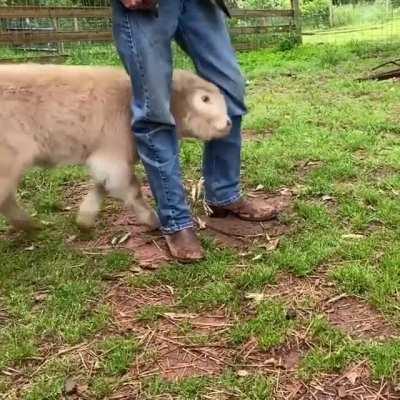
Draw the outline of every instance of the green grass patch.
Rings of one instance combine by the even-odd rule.
[[[266,350],[278,345],[282,344],[285,340],[293,323],[288,316],[287,311],[283,305],[279,303],[268,301],[260,304],[257,309],[255,316],[247,321],[238,324],[230,331],[230,337],[233,343],[237,345],[244,343],[252,337],[256,338],[261,349]]]
[[[272,252],[256,247],[245,257],[238,251],[219,250],[213,241],[203,239],[209,258],[195,265],[167,265],[157,270],[135,275],[129,272],[136,259],[125,252],[112,252],[106,255],[83,252],[69,244],[67,238],[79,235],[67,190],[88,178],[85,169],[71,167],[47,171],[36,169],[26,174],[19,192],[20,199],[37,218],[46,222],[44,230],[35,236],[8,233],[4,220],[0,219],[0,371],[15,371],[27,377],[37,370],[27,386],[16,389],[14,376],[1,375],[0,392],[13,399],[58,399],[68,376],[79,376],[80,382],[88,387],[91,398],[104,399],[123,389],[122,377],[129,371],[136,357],[149,358],[135,334],[116,332],[106,294],[116,279],[131,286],[134,297],[136,288],[167,286],[174,292],[174,311],[207,315],[221,308],[234,322],[234,326],[220,337],[202,335],[189,323],[178,325],[179,340],[202,345],[214,340],[227,340],[236,350],[254,336],[264,351],[284,345],[302,324],[287,318],[286,305],[269,300],[251,308],[244,296],[250,292],[260,293],[286,271],[302,278],[327,270],[335,292],[358,296],[372,305],[397,327],[400,319],[399,299],[400,283],[400,208],[398,198],[400,192],[399,85],[394,81],[377,82],[356,80],[381,61],[398,58],[397,42],[351,42],[344,44],[305,45],[297,48],[239,53],[239,59],[248,82],[247,93],[249,112],[244,121],[244,129],[252,132],[243,149],[243,188],[253,188],[260,184],[272,192],[288,186],[297,193],[293,212],[281,217],[291,228]],[[367,360],[376,379],[389,379],[399,383],[399,340],[395,338],[377,343],[366,340],[354,340],[329,325],[312,300],[307,306],[311,320],[308,340],[311,346],[301,363],[299,373],[306,379],[325,373],[338,373],[356,360]],[[222,390],[240,399],[272,399],[276,382],[260,374],[237,377],[237,371],[225,370],[220,376],[184,379],[179,382],[166,381],[157,376],[141,381],[141,399],[151,399],[163,395],[179,399],[200,399]],[[94,46],[74,50],[70,64],[120,64],[112,47]],[[182,163],[186,180],[201,177],[202,144],[187,140],[182,146]],[[97,365],[89,375],[76,352],[59,357],[59,350],[88,344],[98,358]],[[139,323],[152,329],[168,307],[146,306],[136,316]],[[103,222],[90,238],[97,238],[107,227]],[[175,65],[190,67],[178,58]]]

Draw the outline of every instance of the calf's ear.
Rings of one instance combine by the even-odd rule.
[[[184,83],[185,78],[185,74],[184,71],[178,70],[177,69],[173,71],[172,82],[172,90],[175,92],[181,92],[184,90],[184,86],[185,82]]]

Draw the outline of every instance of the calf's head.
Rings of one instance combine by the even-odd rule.
[[[213,84],[188,71],[179,70],[175,70],[173,77],[171,104],[171,111],[175,119],[178,137],[191,137],[200,139],[206,141],[221,138],[229,134],[232,124],[227,112],[227,106],[224,97],[219,89]]]

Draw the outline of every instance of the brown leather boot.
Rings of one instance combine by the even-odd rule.
[[[258,199],[250,200],[241,198],[238,202],[233,203],[226,206],[217,206],[211,205],[209,206],[212,212],[211,217],[219,218],[223,218],[231,214],[235,215],[238,218],[244,220],[258,222],[267,221],[276,218],[278,215],[279,210],[265,203],[262,199]]]
[[[204,251],[200,242],[193,228],[188,228],[172,234],[168,234],[164,235],[167,245],[172,256],[178,261],[185,263],[200,261],[204,258]]]

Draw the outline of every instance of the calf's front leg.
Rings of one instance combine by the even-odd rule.
[[[104,186],[100,183],[94,182],[88,193],[85,197],[80,206],[77,217],[76,221],[78,226],[83,230],[88,230],[94,226],[98,215],[100,211],[105,193]]]
[[[111,196],[124,202],[124,204],[134,212],[138,223],[146,225],[153,229],[159,228],[160,224],[158,216],[149,204],[144,200],[138,179],[132,172],[131,165],[128,161],[113,158],[104,154],[99,154],[91,157],[88,163],[93,178],[96,183],[93,189],[89,192],[80,208],[78,219],[80,225],[87,226],[93,226],[96,217],[99,211],[105,191]]]

